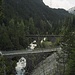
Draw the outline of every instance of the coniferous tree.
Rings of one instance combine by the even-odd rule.
[[[35,29],[36,31],[34,24],[33,18],[29,18],[29,30],[30,34],[35,34]]]
[[[72,18],[68,18],[68,21],[67,19],[65,23],[65,27],[64,31],[65,29],[64,33],[63,44],[64,42],[63,49],[67,54],[68,56],[68,62],[67,63],[68,65],[67,66],[66,75],[75,75],[75,17],[70,17]]]
[[[3,18],[2,6],[2,0],[0,0],[0,24],[2,24]]]
[[[17,21],[18,27],[17,31],[18,29],[18,33],[19,37],[18,35],[19,39],[19,43],[22,47],[23,45],[23,48],[26,48],[27,44],[27,42],[26,44],[27,40],[25,36],[27,34],[24,32],[28,30],[26,29],[25,31],[25,25],[23,20],[22,19],[20,23],[18,22]]]
[[[19,34],[18,29],[18,25],[16,21],[13,20],[15,19],[11,19],[9,23],[8,30],[9,36],[14,46],[13,50],[14,49],[17,49],[15,50],[20,49],[23,47],[19,44]]]
[[[5,24],[7,21],[4,13],[3,2],[5,0],[0,0],[0,24],[1,26],[3,22]]]
[[[0,50],[9,50],[13,49],[13,45],[9,37],[6,26],[3,24],[4,25],[0,26]]]

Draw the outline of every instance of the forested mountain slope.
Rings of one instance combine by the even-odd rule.
[[[29,19],[31,17],[33,17],[36,21],[36,19],[40,20],[41,19],[45,19],[46,16],[47,20],[54,21],[64,18],[69,15],[69,13],[63,9],[52,9],[47,6],[46,7],[42,0],[4,0],[3,6],[4,8],[4,12],[6,16],[6,17],[10,18],[14,17],[12,18],[16,18]]]
[[[27,48],[27,46],[34,40],[32,39],[29,38],[29,39],[24,36],[27,35],[37,35],[35,34],[41,35],[50,34],[48,35],[55,34],[59,34],[61,30],[62,25],[61,24],[61,20],[62,20],[70,15],[68,12],[63,9],[52,9],[45,5],[42,0],[3,0],[2,6],[2,10],[1,12],[3,13],[3,17],[1,18],[3,18],[2,23],[3,21],[2,25],[0,22],[0,35],[1,33],[0,38],[0,50],[12,50],[23,49]]]

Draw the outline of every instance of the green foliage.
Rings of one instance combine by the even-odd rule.
[[[0,24],[2,24],[3,17],[3,13],[2,10],[3,12],[2,5],[2,0],[0,0]]]
[[[12,60],[14,61],[7,59],[9,58],[6,58],[2,56],[0,56],[0,75],[6,75],[4,74],[8,75],[12,75],[16,73],[15,72],[16,60]],[[10,64],[9,62],[10,60]]]
[[[39,47],[44,48],[51,48],[53,44],[53,43],[49,41],[45,41],[39,45],[41,46]]]
[[[68,55],[68,60],[67,64],[68,62],[67,68],[66,75],[75,75],[75,16],[73,17],[72,17],[65,21],[68,21],[66,22],[65,23],[65,31],[63,41],[66,45],[67,43],[66,47],[65,44],[63,47],[67,53]]]
[[[14,48],[13,47],[12,43],[8,35],[7,30],[5,25],[3,24],[4,25],[0,26],[0,50],[6,50]]]
[[[64,18],[66,15],[66,17],[70,14],[68,12],[63,9],[57,9],[59,10],[49,8],[48,6],[44,6],[46,5],[41,1],[43,0],[34,1],[36,0],[30,1],[32,0],[21,0],[23,1],[20,0],[16,1],[18,0],[13,1],[15,0],[10,0],[12,1],[8,0],[9,1],[5,0],[3,1],[4,3],[4,9],[7,9],[3,11],[6,13],[4,14],[8,17],[6,18],[11,18],[9,17],[13,18],[17,18],[30,19],[28,18],[33,17],[35,20],[36,15],[39,21],[42,19],[45,20],[44,16],[49,20],[54,21],[52,20],[56,21],[56,20]],[[9,11],[9,15],[8,13]]]
[[[29,34],[35,34],[36,28],[35,29],[33,18],[29,18],[29,23],[28,21],[29,25],[28,28],[29,26]]]
[[[56,28],[57,25],[54,23],[60,20],[65,18],[70,15],[68,12],[63,9],[57,9],[59,10],[49,8],[48,6],[44,6],[46,5],[41,1],[43,0],[37,0],[39,1],[35,0],[17,0],[19,1],[15,0],[10,0],[12,1],[8,0],[4,0],[3,3],[4,13],[6,18],[9,20],[12,18],[15,18],[13,19],[18,20],[22,19],[23,20],[27,20],[31,18],[33,19],[34,25],[36,28],[36,32],[37,34],[40,29],[41,31],[41,28],[46,28],[44,29],[45,33],[47,32],[51,34],[52,29],[51,31],[51,29]],[[54,28],[50,28],[50,26],[48,22],[53,23],[56,25],[54,26],[52,27]],[[44,24],[45,25],[40,25],[43,24]],[[42,22],[43,20],[43,23]]]
[[[1,18],[0,21],[0,49],[3,50],[12,50],[25,49],[28,45],[31,39],[25,37],[25,35],[29,35],[33,34],[32,35],[38,34],[42,35],[40,34],[50,34],[54,33],[55,34],[59,34],[60,32],[61,24],[60,26],[61,22],[62,21],[59,21],[60,18],[60,20],[66,17],[69,15],[68,12],[62,9],[60,11],[60,9],[58,10],[52,9],[44,5],[45,4],[41,1],[43,0],[37,0],[39,1],[33,0],[34,1],[28,0],[3,0],[3,5],[1,0],[0,8],[1,6],[0,10],[0,12],[1,10],[0,15],[3,15],[0,18]],[[67,16],[63,16],[66,14]],[[63,11],[62,12],[62,13],[59,12]],[[57,14],[61,13],[60,14],[60,15]],[[4,15],[5,17],[5,18],[3,17]],[[58,20],[59,22],[57,22]],[[54,26],[51,26],[52,25]]]
[[[2,58],[0,55],[0,74],[3,75],[3,65],[2,62],[3,64]]]
[[[74,75],[75,73],[75,50],[73,48],[73,52],[70,56],[70,59],[68,61],[68,65],[66,74],[69,75]]]

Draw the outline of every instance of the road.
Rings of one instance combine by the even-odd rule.
[[[29,50],[31,49],[27,50],[22,50],[10,51],[2,51],[2,55],[4,56],[17,55],[23,55],[21,54],[25,55],[23,54],[28,54],[41,53],[54,52],[58,50],[59,49],[61,48],[54,48],[52,49],[39,49]]]

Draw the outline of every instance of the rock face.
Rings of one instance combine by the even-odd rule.
[[[64,54],[64,53],[61,49],[61,47],[58,51],[57,49],[57,52],[54,53],[41,62],[37,65],[37,66],[33,71],[31,74],[32,75],[64,75],[65,69],[65,64],[66,60],[65,62],[66,59],[63,58],[66,58],[66,54]]]
[[[75,7],[73,7],[67,11],[70,11],[68,12],[74,14],[75,16]]]

